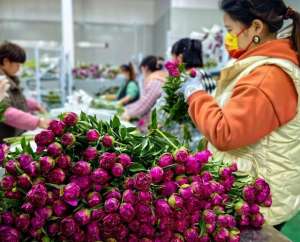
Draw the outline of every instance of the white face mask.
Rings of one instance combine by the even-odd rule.
[[[23,68],[21,66],[17,72],[16,72],[15,76],[20,77],[21,76],[23,72]]]
[[[117,77],[118,79],[123,80],[127,80],[127,79],[126,75],[121,73],[122,74],[118,74]]]

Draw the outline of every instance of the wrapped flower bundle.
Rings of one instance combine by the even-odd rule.
[[[239,174],[235,163],[229,164],[211,159],[212,155],[208,150],[192,153],[184,148],[171,136],[157,129],[155,117],[153,118],[150,133],[145,136],[137,135],[132,128],[122,127],[116,117],[110,123],[102,122],[83,114],[79,117],[73,113],[67,113],[51,124],[49,129],[43,131],[34,138],[38,149],[34,152],[24,140],[21,149],[8,153],[5,145],[0,146],[0,160],[5,170],[5,174],[1,181],[0,206],[0,241],[6,242],[23,241],[149,241],[200,241],[226,241],[235,242],[240,240],[240,229],[251,227],[258,229],[264,224],[264,218],[260,211],[261,206],[268,207],[272,204],[270,187],[263,179]]]

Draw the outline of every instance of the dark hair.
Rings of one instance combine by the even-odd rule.
[[[285,19],[293,19],[293,32],[291,38],[294,47],[298,54],[299,62],[300,60],[300,14],[297,12],[286,6],[283,0],[220,0],[220,8],[234,19],[246,25],[246,26],[250,26],[254,19],[259,19],[265,23],[268,27],[271,33],[275,33],[281,29]]]
[[[151,72],[153,72],[164,69],[163,68],[163,64],[164,60],[162,57],[150,56],[146,56],[142,61],[140,65],[140,69],[142,67],[147,67],[147,69]]]
[[[136,78],[136,76],[134,68],[132,63],[130,62],[129,64],[125,64],[120,66],[121,71],[124,71],[129,73],[129,80],[135,80]]]
[[[172,47],[171,53],[177,56],[182,55],[183,61],[188,69],[191,68],[203,67],[202,48],[202,44],[200,40],[198,40],[187,38],[183,38],[176,42]]]
[[[3,65],[3,62],[6,57],[10,62],[24,63],[26,60],[26,54],[24,49],[18,45],[13,43],[7,42],[6,41],[0,45],[0,64]]]

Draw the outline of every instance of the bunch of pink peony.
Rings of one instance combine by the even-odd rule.
[[[183,148],[175,150],[168,143],[168,138],[162,148],[162,143],[149,143],[149,137],[139,136],[122,127],[117,127],[118,123],[105,123],[83,115],[79,118],[75,113],[67,113],[51,123],[49,129],[43,131],[34,138],[38,148],[35,153],[25,143],[22,150],[11,153],[7,153],[7,146],[0,146],[1,161],[5,170],[5,174],[1,181],[1,191],[3,195],[0,200],[0,241],[6,242],[23,241],[89,241],[127,241],[131,242],[140,241],[185,241],[189,242],[196,241],[224,241],[235,242],[240,240],[240,227],[253,227],[258,230],[264,224],[264,218],[260,211],[260,206],[270,207],[272,203],[270,187],[264,179],[238,175],[236,163],[228,164],[211,160],[212,154],[208,151],[198,152],[194,154]],[[148,140],[146,145],[141,144],[141,140]],[[145,157],[152,160],[144,162]],[[152,149],[161,151],[154,153]],[[152,151],[154,155],[149,158]]]

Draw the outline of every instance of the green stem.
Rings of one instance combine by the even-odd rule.
[[[165,139],[171,146],[177,150],[178,148],[165,134],[158,129],[154,130]]]

